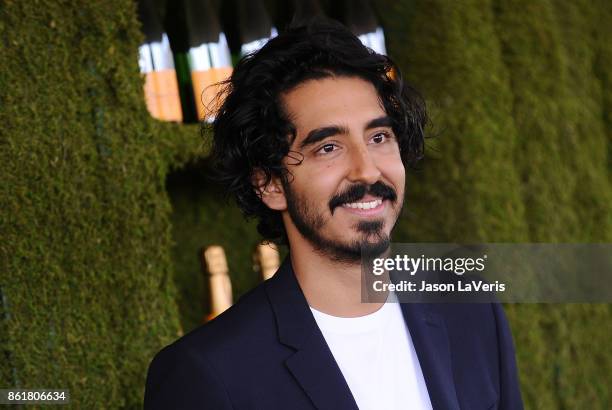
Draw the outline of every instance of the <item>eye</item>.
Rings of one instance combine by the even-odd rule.
[[[371,138],[371,141],[375,144],[379,144],[383,143],[387,140],[391,138],[391,136],[389,133],[385,132],[381,132],[376,134]]]
[[[327,143],[319,148],[316,152],[318,154],[325,154],[330,153],[336,150],[338,147],[336,144],[332,143]]]

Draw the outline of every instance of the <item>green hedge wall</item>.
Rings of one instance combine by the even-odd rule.
[[[196,156],[201,146],[197,128],[162,124],[150,119],[143,102],[136,50],[141,39],[134,2],[103,0],[77,4],[59,1],[3,1],[0,5],[0,124],[1,142],[0,227],[2,263],[0,289],[2,308],[0,383],[1,387],[70,388],[74,408],[141,407],[145,369],[154,352],[177,336],[179,326],[173,282],[171,247],[170,205],[164,184],[169,168]]]
[[[155,351],[199,324],[205,311],[203,296],[205,288],[198,261],[199,248],[216,242],[226,247],[236,298],[259,282],[251,267],[251,253],[258,239],[252,222],[244,223],[237,208],[220,201],[218,189],[206,179],[206,151],[197,126],[161,123],[149,117],[142,99],[142,78],[138,75],[137,48],[141,38],[133,1],[95,0],[78,5],[60,0],[4,1],[0,3],[0,159],[2,182],[0,186],[0,347],[0,387],[69,387],[74,408],[140,408],[146,367]],[[612,238],[612,166],[611,5],[603,0],[593,2],[480,0],[456,2],[378,0],[374,2],[386,30],[389,52],[427,98],[433,122],[427,160],[409,176],[406,208],[395,234],[398,241],[610,242]],[[515,338],[526,408],[611,408],[612,400],[609,390],[612,358],[607,348],[612,312],[609,305],[511,305],[507,307]]]

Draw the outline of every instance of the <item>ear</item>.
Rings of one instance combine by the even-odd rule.
[[[283,211],[287,209],[287,203],[282,183],[281,182],[280,177],[273,175],[270,181],[266,185],[266,174],[260,169],[258,168],[254,170],[252,178],[252,184],[256,193],[266,205],[272,210]]]

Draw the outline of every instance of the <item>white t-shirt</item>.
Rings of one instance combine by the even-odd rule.
[[[361,317],[350,318],[334,317],[311,308],[315,319],[353,395],[360,410],[432,409],[431,403],[418,359],[399,304],[391,302],[395,295],[391,294],[388,302],[375,312]]]

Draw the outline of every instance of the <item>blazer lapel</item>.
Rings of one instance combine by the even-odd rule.
[[[310,398],[317,409],[323,410],[332,409],[349,409],[359,410],[350,390],[325,341],[315,335],[305,348],[299,350],[285,362],[287,367]]]
[[[457,397],[452,371],[449,342],[445,325],[442,317],[430,311],[426,304],[405,303],[401,306],[419,361],[427,387],[433,409],[456,410],[460,409]]]
[[[276,274],[266,282],[266,291],[276,318],[279,341],[297,351],[285,361],[286,366],[317,408],[321,410],[336,409],[359,410],[348,386],[314,318],[306,300],[299,286],[291,265],[290,256],[287,256]]]

